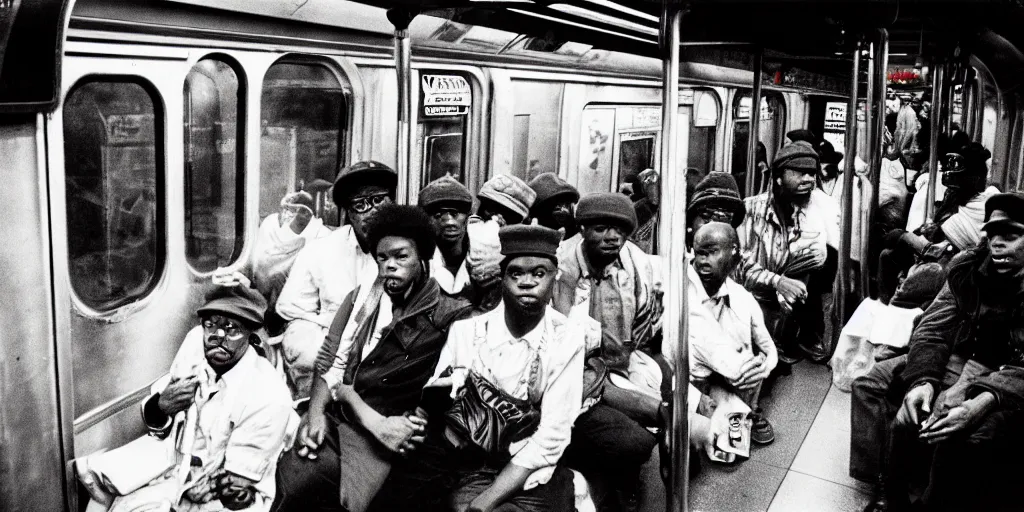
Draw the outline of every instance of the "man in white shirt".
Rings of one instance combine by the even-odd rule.
[[[573,510],[571,472],[557,464],[569,443],[571,432],[582,402],[584,344],[581,326],[550,307],[557,272],[556,255],[561,233],[542,226],[515,225],[500,230],[502,261],[502,303],[495,309],[478,317],[457,322],[453,325],[429,387],[462,386],[469,371],[474,372],[516,399],[525,400],[540,410],[539,426],[529,437],[512,443],[507,453],[496,455],[497,460],[456,450],[451,457],[458,480],[451,502],[455,510],[515,510],[525,511]]]
[[[143,418],[151,434],[119,449],[85,458],[77,463],[78,474],[96,502],[117,511],[162,509],[195,512],[214,512],[226,510],[268,511],[276,493],[274,474],[278,458],[296,422],[287,387],[271,364],[250,346],[262,322],[267,303],[256,290],[240,285],[217,288],[208,295],[206,304],[197,310],[202,323],[187,334],[165,378],[153,385],[154,394],[143,404]],[[139,478],[152,478],[140,487]],[[145,474],[156,468],[160,475]]]
[[[341,170],[333,188],[333,199],[344,212],[349,223],[324,238],[308,242],[297,257],[276,304],[277,313],[288,323],[282,342],[286,370],[295,398],[305,398],[309,393],[314,360],[335,315],[345,296],[361,282],[371,281],[377,275],[377,264],[367,245],[367,225],[376,215],[379,207],[394,200],[398,174],[386,165],[371,160],[354,164]]]
[[[469,242],[467,235],[467,223],[473,204],[472,194],[464,185],[450,176],[444,176],[430,183],[419,192],[418,203],[431,217],[436,234],[437,251],[430,262],[431,276],[437,281],[444,293],[453,296],[460,294],[470,283],[470,277],[466,265]]]

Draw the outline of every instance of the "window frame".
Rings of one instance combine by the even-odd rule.
[[[186,72],[182,82],[182,124],[183,128],[182,155],[183,203],[182,208],[183,234],[185,245],[184,258],[187,266],[194,275],[204,277],[212,275],[216,270],[203,271],[196,268],[190,259],[187,248],[190,235],[186,228],[185,216],[188,205],[186,201],[190,192],[189,181],[189,174],[184,167],[188,161],[187,155],[190,148],[191,135],[186,135],[185,105],[188,100],[184,93],[184,84],[195,67],[204,60],[217,60],[229,66],[235,74],[238,82],[235,137],[235,174],[236,199],[234,224],[236,241],[231,260],[221,267],[232,267],[247,258],[246,249],[248,234],[247,216],[249,212],[247,151],[248,108],[250,99],[248,78],[242,65],[232,56],[219,52],[211,52],[199,56]]]
[[[60,221],[64,226],[65,262],[68,279],[68,292],[76,309],[90,317],[108,317],[135,310],[136,305],[149,299],[165,279],[169,268],[167,201],[167,146],[166,142],[168,117],[164,98],[155,84],[143,76],[117,73],[89,73],[81,76],[67,89],[60,106],[63,165],[61,179],[64,185],[64,196],[61,200],[64,204],[64,218]],[[82,88],[93,83],[130,84],[139,86],[149,95],[153,106],[154,128],[154,187],[155,217],[153,227],[156,247],[155,256],[155,268],[152,277],[142,293],[129,297],[122,297],[115,301],[109,301],[107,307],[97,307],[84,299],[78,291],[72,265],[73,248],[69,239],[70,231],[67,225],[68,217],[71,213],[67,206],[68,163],[66,130],[68,126],[66,112],[69,99]]]

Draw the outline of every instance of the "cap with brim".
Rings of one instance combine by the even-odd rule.
[[[433,181],[421,190],[418,199],[419,206],[428,210],[436,206],[447,205],[456,206],[459,210],[467,212],[472,208],[473,198],[468,188],[457,180],[450,176],[444,176]]]
[[[355,163],[341,169],[334,183],[333,198],[335,204],[342,206],[342,199],[347,192],[356,185],[367,184],[378,184],[392,190],[396,188],[398,179],[397,174],[392,168],[380,162],[369,160]]]
[[[804,141],[813,144],[818,140],[815,134],[811,130],[807,129],[796,129],[798,130],[793,130],[787,133],[786,136],[791,142]]]
[[[817,152],[810,143],[802,141],[787,143],[778,151],[772,163],[772,169],[779,171],[788,169],[797,170],[811,170],[818,171],[820,168],[819,157]]]
[[[539,174],[529,182],[529,187],[535,191],[536,195],[533,207],[535,210],[538,205],[553,202],[560,199],[567,201],[574,202],[578,201],[580,196],[577,189],[553,173],[548,172]]]
[[[508,209],[524,218],[529,215],[529,209],[533,204],[536,197],[535,191],[524,181],[516,176],[508,175],[496,175],[483,184],[478,194],[479,198],[486,198]]]
[[[687,211],[688,216],[695,215],[704,209],[712,208],[726,210],[733,213],[732,226],[737,227],[742,223],[746,213],[745,205],[739,193],[739,189],[734,177],[730,174],[721,172],[713,172],[708,174],[696,187]]]
[[[1014,193],[1002,193],[994,195],[987,200],[985,204],[986,213],[985,218],[986,222],[983,226],[983,231],[987,231],[998,226],[1010,226],[1019,228],[1024,230],[1024,194]]]
[[[561,232],[539,225],[512,225],[501,228],[498,234],[501,246],[501,254],[508,258],[520,256],[537,256],[548,257],[557,259],[557,250],[562,238]]]
[[[207,294],[205,304],[197,309],[197,313],[201,318],[214,314],[221,314],[236,318],[254,325],[262,325],[267,307],[267,301],[257,290],[241,285],[236,286],[218,286]]]

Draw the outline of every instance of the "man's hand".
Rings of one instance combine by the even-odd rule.
[[[214,496],[218,498],[225,507],[230,510],[241,510],[250,506],[254,503],[256,496],[254,486],[256,482],[247,478],[223,470],[213,477],[213,482]]]
[[[405,445],[415,436],[419,436],[421,441],[425,431],[426,421],[416,416],[389,416],[369,426],[370,431],[378,441],[391,451],[402,454],[406,452]]]
[[[736,388],[742,391],[746,391],[754,388],[767,377],[770,372],[766,363],[766,357],[763,353],[749,360],[740,367],[740,376],[732,383]]]
[[[806,299],[807,295],[806,285],[801,281],[790,278],[781,275],[775,287],[777,292],[782,295],[785,301],[791,305]]]
[[[949,410],[946,415],[938,418],[932,417],[925,421],[922,427],[920,438],[932,445],[946,440],[958,432],[963,432],[974,426],[985,417],[995,404],[995,397],[990,392],[986,392],[973,399],[964,402],[960,405]]]
[[[187,409],[193,402],[196,390],[199,384],[198,376],[190,376],[182,379],[172,379],[168,385],[160,394],[157,405],[162,412],[168,416],[172,417],[179,412]]]
[[[241,273],[236,271],[229,271],[222,267],[215,270],[211,279],[214,285],[230,287],[241,285],[245,287],[251,287],[251,282],[248,277]]]
[[[486,495],[488,493],[483,493],[472,500],[465,512],[489,512],[493,510],[496,504],[491,501]]]
[[[908,391],[904,398],[903,403],[897,415],[897,421],[904,424],[920,425],[925,418],[925,414],[931,412],[931,408],[935,397],[935,390],[933,384],[926,382],[915,387]]]
[[[317,458],[317,451],[322,443],[327,432],[327,421],[325,413],[309,410],[302,418],[299,425],[297,439],[298,443],[297,456],[304,457],[313,460]]]

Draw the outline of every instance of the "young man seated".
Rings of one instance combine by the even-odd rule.
[[[257,290],[243,286],[217,287],[207,297],[206,304],[196,310],[202,323],[187,334],[169,370],[169,378],[153,385],[154,393],[143,405],[143,417],[151,435],[116,450],[77,460],[78,475],[94,499],[91,510],[131,511],[138,510],[215,511],[228,510],[267,511],[275,496],[274,471],[294,420],[289,389],[271,364],[251,347],[253,332],[262,326],[267,303]]]
[[[366,511],[388,477],[410,481],[405,473],[420,469],[414,462],[427,422],[414,414],[424,385],[433,372],[452,322],[470,313],[469,303],[444,295],[436,281],[427,272],[435,250],[434,230],[428,217],[419,207],[390,205],[383,206],[368,227],[368,244],[379,263],[378,276],[371,286],[358,287],[347,295],[336,315],[315,363],[315,376],[308,410],[301,422],[295,448],[283,457],[278,473],[279,492],[274,511],[343,510],[349,512]],[[411,485],[394,486],[389,498],[410,497],[405,504],[382,506],[380,510],[425,509],[424,503],[411,504],[420,490]]]
[[[500,453],[488,453],[473,445],[478,437],[498,436],[499,424],[487,424],[483,431],[473,431],[471,438],[456,434],[455,440],[468,446],[461,448],[449,447],[447,459],[455,477],[456,484],[450,507],[457,511],[554,511],[573,510],[572,473],[557,463],[566,449],[582,400],[584,346],[582,329],[578,324],[550,307],[557,272],[556,253],[561,237],[560,232],[541,226],[516,225],[503,228],[500,233],[502,261],[501,302],[493,311],[454,324],[437,366],[431,387],[440,387],[444,396],[453,387],[469,386],[468,373],[473,372],[530,410],[539,411],[539,423],[528,436],[517,440]],[[451,426],[450,415],[427,405],[431,422]],[[452,437],[442,430],[432,429],[430,435]],[[509,429],[514,425],[506,424],[499,427]]]
[[[911,506],[907,496],[914,483],[925,484],[920,503],[925,510],[1020,510],[1020,498],[1015,486],[1017,479],[1012,465],[1024,455],[1020,433],[1024,423],[1024,312],[1021,305],[1024,297],[1024,194],[998,194],[986,201],[984,231],[988,243],[968,252],[950,266],[946,283],[915,329],[906,363],[890,388],[890,397],[902,397],[902,405],[893,424],[885,473],[885,500],[871,504],[870,510],[906,510]]]
[[[690,315],[689,338],[691,354],[691,380],[706,395],[714,385],[735,394],[753,410],[751,440],[758,444],[768,444],[774,441],[774,430],[757,405],[762,382],[776,366],[778,359],[777,349],[767,330],[760,307],[753,295],[728,277],[742,258],[735,229],[727,223],[712,222],[702,226],[694,236],[694,260],[688,268],[689,284],[688,288]],[[664,346],[666,358],[671,361],[674,347]]]

